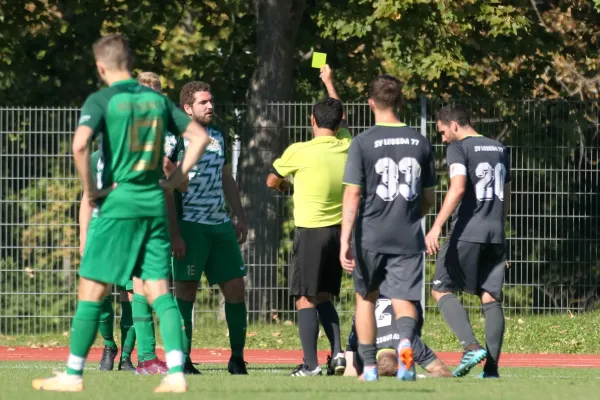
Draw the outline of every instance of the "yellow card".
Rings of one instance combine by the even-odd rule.
[[[327,54],[325,53],[313,52],[312,62],[312,66],[313,68],[317,68],[319,69],[326,64],[326,60]]]

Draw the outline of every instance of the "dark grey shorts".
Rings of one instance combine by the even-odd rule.
[[[432,288],[438,292],[465,292],[479,296],[484,291],[488,293],[498,301],[502,301],[502,290],[506,268],[506,255],[505,246],[501,244],[490,244],[478,243],[456,240],[448,240],[442,246],[438,255]]]
[[[377,291],[382,295],[390,299],[395,299],[411,301],[420,301],[421,297],[423,281],[423,268],[424,254],[408,255],[374,253],[364,249],[355,252],[356,266],[353,272],[355,291],[364,298],[370,293]]]

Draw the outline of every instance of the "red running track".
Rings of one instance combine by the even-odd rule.
[[[499,364],[504,367],[543,367],[600,368],[600,355],[537,354],[519,354],[503,353]],[[0,361],[66,361],[68,354],[68,347],[49,347],[41,348],[19,347],[0,347]],[[302,359],[302,352],[298,350],[245,350],[245,359],[250,364],[299,364]],[[192,354],[192,361],[199,363],[210,363],[227,364],[231,352],[227,349],[193,349]],[[449,353],[441,352],[436,355],[449,365],[453,366],[459,363],[462,353]],[[97,362],[101,359],[102,348],[92,348],[87,361]],[[320,350],[319,355],[319,363],[325,363],[328,353]],[[157,351],[160,358],[164,359],[164,350]],[[137,356],[134,350],[134,361]]]

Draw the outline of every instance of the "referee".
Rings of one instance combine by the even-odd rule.
[[[329,97],[318,102],[313,106],[311,122],[314,134],[313,140],[293,144],[286,149],[282,156],[273,163],[273,168],[267,179],[267,187],[283,190],[286,177],[294,175],[294,218],[296,229],[293,246],[293,263],[290,293],[296,300],[299,333],[305,360],[292,372],[291,376],[314,376],[323,374],[317,359],[317,343],[320,321],[331,344],[332,353],[327,362],[327,375],[344,375],[346,363],[342,350],[338,314],[331,300],[331,296],[339,296],[341,284],[342,269],[339,258],[343,187],[342,182],[351,136],[346,123],[342,104],[333,84],[332,71],[326,64],[321,70],[321,78],[327,89]]]

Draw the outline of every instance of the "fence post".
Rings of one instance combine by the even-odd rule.
[[[427,101],[426,97],[423,92],[420,96],[420,128],[421,134],[425,137],[427,137]],[[423,312],[423,320],[425,317],[425,309],[426,301],[425,299],[426,293],[425,289],[426,285],[425,278],[426,280],[426,254],[424,254],[422,267],[423,271],[423,279],[421,297],[421,304]],[[425,223],[426,217],[422,217],[421,224],[424,236],[426,233],[426,225]]]

